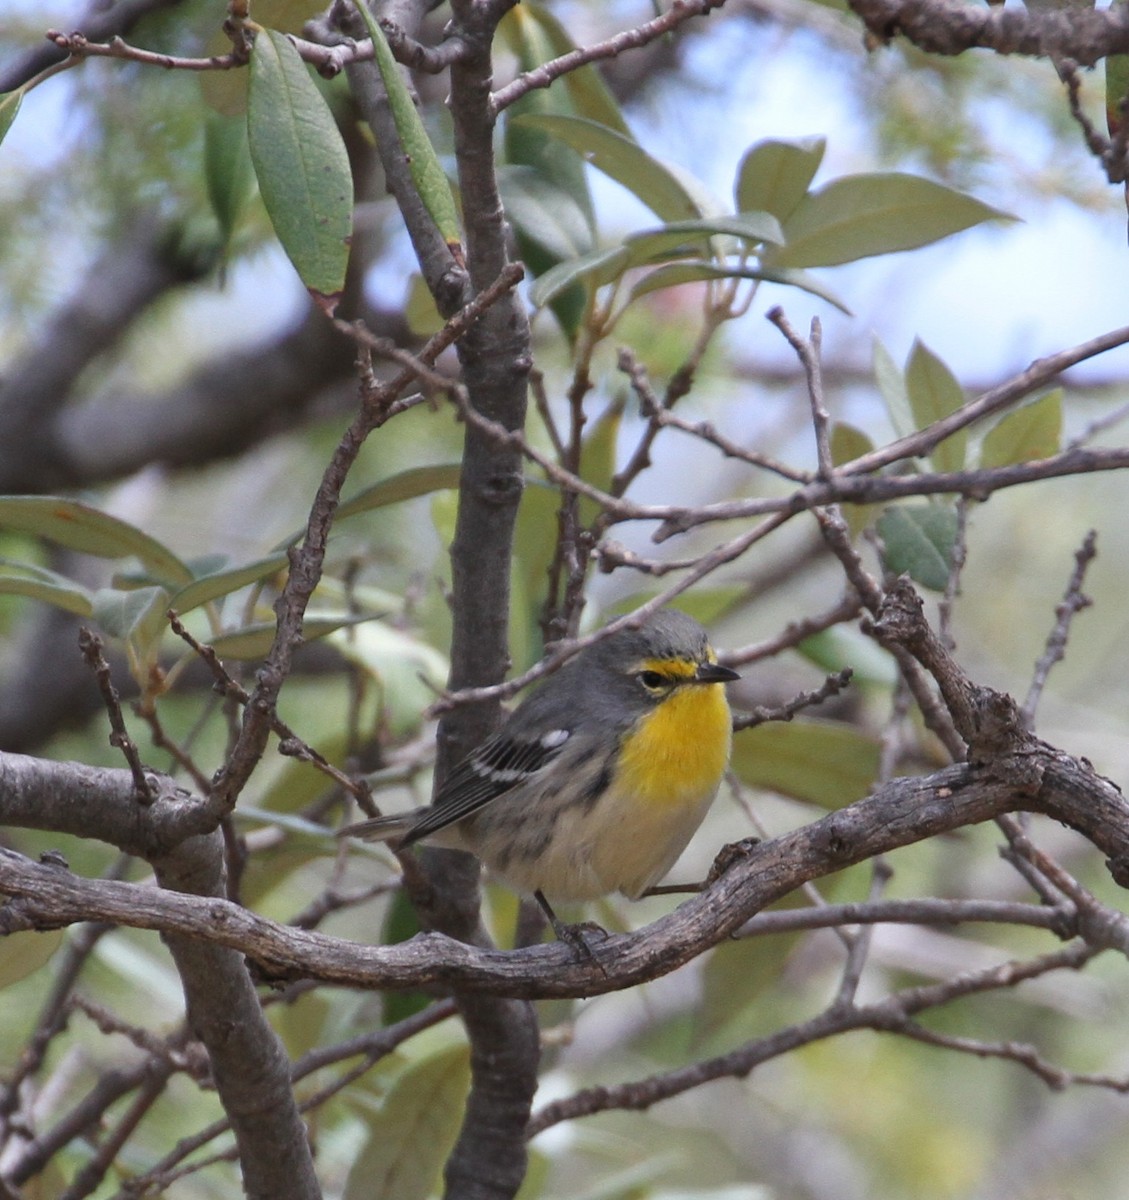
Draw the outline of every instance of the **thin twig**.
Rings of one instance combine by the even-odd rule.
[[[856,593],[852,589],[831,607],[820,614],[790,622],[774,637],[727,652],[724,656],[725,664],[733,667],[742,666],[776,656],[784,651],[794,648],[806,639],[835,626],[855,619],[861,611],[862,605]]]
[[[917,899],[868,901],[764,912],[752,918],[735,936],[743,938],[789,933],[797,931],[867,924],[903,924],[951,927],[967,923],[985,923],[1028,926],[1047,929],[1064,939],[1077,934],[1076,912],[1072,905],[1061,903],[1057,906],[1000,901],[921,898]]]
[[[832,1003],[833,1007],[849,1006],[854,1004],[871,945],[874,925],[866,924],[852,935],[841,980]],[[882,857],[873,860],[871,881],[867,903],[877,903],[894,872]]]
[[[815,437],[819,479],[831,479],[835,469],[831,453],[829,433],[830,417],[824,402],[820,356],[822,337],[821,325],[818,318],[812,318],[809,339],[804,339],[794,330],[781,308],[776,305],[766,315],[768,320],[777,327],[794,350],[804,369]]]
[[[451,1017],[457,1011],[452,1000],[442,1000],[416,1014],[392,1025],[331,1046],[317,1048],[306,1053],[293,1064],[291,1077],[295,1084],[313,1074],[348,1058],[363,1056],[362,1073],[417,1034]],[[182,1140],[165,1156],[146,1172],[129,1180],[112,1200],[137,1200],[156,1191],[166,1190],[174,1180],[218,1161],[231,1161],[232,1152],[225,1152],[177,1170],[178,1165],[209,1142],[229,1131],[231,1127],[228,1118],[221,1118]],[[328,1098],[319,1094],[300,1103],[301,1111],[308,1111]]]
[[[743,710],[735,716],[733,723],[734,731],[749,729],[768,722],[789,721],[803,709],[819,705],[829,698],[839,694],[849,685],[853,675],[852,668],[847,668],[827,677],[818,689],[800,694],[784,704],[777,706],[758,706],[750,710]],[[726,661],[731,661],[727,655]]]
[[[528,1128],[529,1138],[560,1122],[616,1109],[645,1111],[657,1103],[721,1078],[745,1078],[757,1067],[794,1050],[851,1030],[866,1029],[894,1032],[904,1031],[911,1017],[964,996],[996,991],[1059,969],[1078,969],[1101,951],[1083,942],[1075,942],[1066,948],[1022,963],[1011,962],[933,985],[907,989],[871,1005],[831,1007],[811,1020],[795,1024],[723,1055],[629,1083],[587,1089],[549,1104],[533,1115]]]
[[[665,13],[633,29],[624,31],[592,46],[579,48],[526,72],[492,94],[491,101],[492,111],[497,114],[534,89],[547,87],[556,79],[589,63],[616,56],[626,50],[644,46],[672,32],[677,26],[694,17],[707,15],[710,11],[722,5],[725,0],[675,0]]]
[[[271,728],[280,739],[279,752],[312,765],[357,799],[367,813],[372,806],[371,790],[363,779],[352,779],[330,763],[321,753],[300,738],[289,725],[275,714],[271,719]],[[196,639],[184,626],[175,610],[170,609],[167,614],[171,628],[201,659],[211,671],[222,694],[245,706],[251,699],[250,693],[229,674],[213,647]]]
[[[113,684],[109,665],[102,654],[103,643],[97,635],[85,626],[79,629],[79,647],[86,662],[94,672],[107,712],[111,728],[109,743],[121,751],[127,763],[133,778],[135,795],[139,803],[147,806],[153,802],[154,794],[137,749],[127,730],[117,691]]]
[[[1081,591],[1089,565],[1096,556],[1096,531],[1091,529],[1086,535],[1082,544],[1075,554],[1075,564],[1062,600],[1056,608],[1056,621],[1048,637],[1044,651],[1037,662],[1031,684],[1021,709],[1026,728],[1033,729],[1036,710],[1052,669],[1064,656],[1071,624],[1077,613],[1091,605],[1092,600]]]

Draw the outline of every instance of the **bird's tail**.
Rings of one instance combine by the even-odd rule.
[[[395,841],[408,833],[418,813],[408,813],[377,817],[352,824],[337,831],[338,838],[354,837],[369,841]]]

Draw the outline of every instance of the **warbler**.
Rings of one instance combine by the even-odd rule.
[[[564,936],[551,904],[591,900],[617,891],[636,900],[665,875],[701,824],[716,794],[730,754],[732,722],[723,684],[739,677],[737,672],[719,664],[700,623],[676,610],[661,610],[638,628],[626,628],[586,648],[525,698],[500,728],[453,769],[428,808],[363,821],[341,830],[339,835],[391,841],[399,849],[420,841],[473,853],[505,884],[538,900],[559,935]]]

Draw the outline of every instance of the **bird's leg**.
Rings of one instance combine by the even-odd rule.
[[[718,853],[705,880],[696,883],[684,884],[661,884],[647,889],[640,898],[674,894],[692,894],[701,893],[714,883],[735,863],[746,857],[761,841],[756,837],[750,837],[737,842],[724,845]]]
[[[606,971],[596,956],[586,937],[587,933],[598,933],[606,938],[608,933],[595,923],[568,924],[560,920],[541,890],[536,890],[534,894],[534,898],[551,925],[558,940],[571,947],[580,958],[584,958],[593,963],[606,975]]]

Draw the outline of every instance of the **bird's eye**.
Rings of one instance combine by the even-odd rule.
[[[640,673],[638,677],[642,684],[649,690],[658,690],[665,686],[666,680],[664,676],[658,672],[651,670],[647,670]]]

